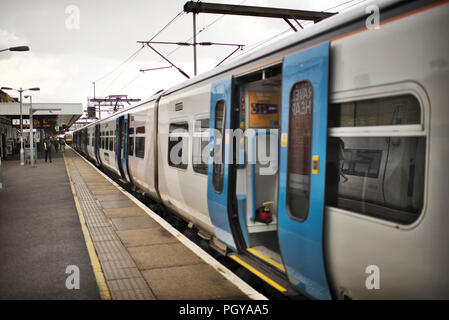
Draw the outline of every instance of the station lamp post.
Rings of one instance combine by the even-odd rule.
[[[30,50],[28,46],[15,46],[17,47],[12,47],[4,49],[1,49],[0,52],[9,51],[28,51]],[[2,189],[2,180],[1,163],[1,157],[0,159],[0,189]]]
[[[22,111],[22,93],[29,90],[32,91],[38,91],[41,89],[37,87],[26,89],[21,89],[23,88],[17,89],[7,87],[3,87],[0,89],[5,90],[14,90],[19,92],[20,94],[20,129],[21,135],[20,140],[21,144],[20,155],[20,163],[22,167],[24,164],[24,154],[23,135],[23,130]]]
[[[28,46],[18,46],[16,47],[12,47],[0,50],[0,52],[9,51],[28,51],[30,50]]]

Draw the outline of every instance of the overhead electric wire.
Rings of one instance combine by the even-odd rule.
[[[94,81],[96,82],[101,80],[113,73],[117,70],[128,61],[134,57],[142,50],[144,46],[143,46],[140,48],[132,54],[115,68],[109,72],[102,76],[96,80]]]
[[[246,46],[246,50],[243,50],[241,54],[237,55],[239,56],[242,54],[248,53],[268,42],[269,42],[292,30],[293,29],[289,28],[280,33],[267,39],[262,40],[250,45]],[[167,28],[182,16],[185,12],[182,10],[148,41],[151,41],[163,32]],[[219,17],[208,24],[197,32],[196,35],[197,36],[209,28],[223,18],[227,14],[224,14]],[[353,2],[358,0],[349,0],[337,5],[327,9],[322,11],[327,11],[332,10]],[[120,90],[120,91],[127,87],[136,80],[144,74],[139,72],[139,75],[134,78],[123,87]],[[181,48],[181,46],[178,46],[167,54],[166,53],[165,57],[169,57]],[[342,9],[345,10],[363,2],[367,0],[362,0]],[[308,24],[313,23],[312,21],[301,22],[303,26]],[[241,5],[248,0],[244,0],[239,3],[235,5],[237,6]],[[185,42],[191,41],[195,37],[191,36]],[[132,56],[127,59],[128,60],[132,58]],[[143,47],[138,50],[139,52]],[[127,62],[125,61],[121,65]],[[111,73],[116,70],[114,70],[109,73]],[[159,61],[163,61],[162,59]],[[119,65],[116,69],[118,69]]]
[[[213,21],[206,26],[199,30],[195,35],[196,36],[197,36],[202,32],[203,32],[209,28],[214,24],[227,15],[225,13],[218,18]],[[178,46],[178,47],[171,51],[167,54],[164,56],[168,57],[174,53],[182,47],[180,46]],[[191,37],[184,41],[184,42],[188,42],[192,40],[194,38],[193,34]],[[242,4],[248,0],[244,0],[234,6],[238,6]],[[159,61],[163,61],[162,59]]]
[[[139,73],[138,76],[137,76],[130,81],[126,84],[120,89],[118,90],[120,91],[124,90],[126,88],[140,77],[144,74],[143,73]]]
[[[184,10],[182,10],[169,22],[159,31],[148,41],[152,41],[155,38],[161,33],[169,26],[173,23],[180,17],[185,13]]]
[[[133,61],[144,47],[145,46],[142,46],[130,56],[121,63],[119,65],[109,72],[97,79],[95,82],[97,82],[103,79],[112,74],[125,64],[129,65],[129,63]],[[184,11],[182,10],[169,22],[150,39],[150,41],[157,37],[160,33],[161,33],[169,26],[173,23],[180,17],[184,14]],[[126,68],[111,81],[103,91],[105,91],[117,80],[119,76],[121,76],[126,69]],[[125,86],[126,87],[129,83]]]
[[[264,39],[253,44],[246,46],[245,50],[244,50],[234,58],[235,58],[242,55],[242,54],[246,54],[263,45],[288,32],[291,32],[292,30],[293,29],[289,28],[276,35],[266,39]],[[333,7],[323,10],[325,12],[343,6],[352,2],[356,1],[358,0],[350,0],[342,3]],[[341,10],[345,10],[361,3],[367,0],[362,0],[358,2],[347,7]],[[306,26],[314,22],[310,21],[307,21],[305,22],[301,22],[302,26]]]
[[[137,54],[130,59],[128,59],[128,60],[125,67],[124,68],[103,90],[104,91],[105,91],[110,88],[110,87],[125,71],[129,65],[137,56]],[[139,49],[139,53],[140,51],[143,47]]]

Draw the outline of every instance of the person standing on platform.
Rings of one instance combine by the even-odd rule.
[[[61,138],[59,141],[60,143],[60,148],[63,153],[65,150],[65,143],[64,139]]]
[[[47,158],[49,157],[50,164],[52,161],[51,154],[51,150],[52,144],[51,140],[47,138],[44,142],[45,158],[45,162],[47,162]]]
[[[58,152],[59,146],[59,142],[57,138],[54,140],[54,145],[56,153]]]

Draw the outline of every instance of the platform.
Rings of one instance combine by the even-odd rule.
[[[25,290],[34,292],[33,298],[101,299],[196,300],[227,299],[261,299],[265,298],[184,236],[71,149],[67,147],[64,157],[56,157],[50,165],[39,160],[36,169],[8,163],[4,166],[4,188],[0,193],[0,260],[0,298],[26,298]],[[26,270],[18,257],[15,263],[5,262],[8,257],[20,256],[27,261],[36,260],[41,267],[38,272],[48,274],[49,282],[56,282],[50,276],[64,266],[60,286],[65,296],[56,292],[45,295],[35,288],[33,282],[21,285],[26,289],[19,289],[13,278],[19,279]],[[66,290],[65,285],[65,265],[79,265],[82,281],[81,290]],[[30,232],[35,232],[33,215],[44,217],[41,223],[45,227],[25,249],[20,239],[26,231],[23,226],[27,225]],[[62,252],[53,251],[47,259],[31,252],[34,258],[28,256],[32,247],[58,246],[58,243],[67,243]],[[71,229],[64,230],[67,226],[56,224],[54,220],[63,220],[62,216],[69,222]],[[60,261],[60,268],[44,269],[52,261]],[[75,297],[72,292],[82,290],[86,285],[86,294]],[[65,261],[64,255],[72,256],[74,250],[80,257],[73,257],[71,261]],[[25,199],[33,194],[37,197],[34,202]],[[16,226],[16,231],[5,225],[4,221]],[[13,288],[16,292],[7,293],[6,287]],[[54,213],[48,212],[48,206],[53,208]],[[18,214],[23,220],[15,221]],[[29,179],[38,179],[33,184]],[[15,242],[17,246],[11,246],[11,242]],[[87,289],[87,284],[95,289]],[[31,205],[24,207],[25,202]]]

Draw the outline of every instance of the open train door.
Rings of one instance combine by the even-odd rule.
[[[232,76],[212,83],[211,92],[210,117],[210,158],[208,164],[208,189],[207,193],[208,199],[208,206],[210,217],[214,227],[215,234],[219,240],[235,251],[237,251],[230,223],[229,214],[228,190],[229,186],[229,160],[229,133],[225,131],[230,128],[231,120],[231,94]]]
[[[116,164],[121,176],[127,183],[131,182],[130,176],[128,170],[128,148],[127,144],[128,140],[129,114],[125,114],[125,115],[118,117],[116,121],[116,138],[115,136],[117,142],[116,147],[117,148],[116,153]]]
[[[307,296],[322,299],[332,299],[327,280],[324,263],[323,240],[323,223],[325,192],[325,174],[327,131],[328,86],[329,68],[329,52],[330,44],[328,42],[286,57],[283,64],[280,169],[279,211],[278,233],[281,252],[288,277],[293,286]]]

